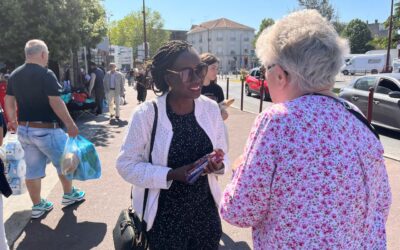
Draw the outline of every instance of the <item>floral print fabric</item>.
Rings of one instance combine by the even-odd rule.
[[[254,249],[386,249],[385,225],[391,202],[391,194],[384,162],[382,145],[363,123],[341,105],[328,97],[320,96],[303,96],[289,102],[274,105],[257,117],[250,134],[243,155],[243,159],[234,174],[231,183],[226,187],[220,208],[222,218],[232,224],[242,227],[252,227],[253,235]]]

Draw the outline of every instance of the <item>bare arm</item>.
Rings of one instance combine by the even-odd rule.
[[[97,76],[93,73],[91,73],[91,77],[89,87],[89,94],[90,96],[93,89],[96,77]]]
[[[17,120],[16,112],[17,108],[16,109],[17,105],[16,100],[14,96],[6,95],[5,100],[5,109],[8,117],[8,121],[9,121],[8,127],[10,131],[16,131],[18,125]]]
[[[69,113],[65,104],[59,96],[49,96],[49,103],[51,107],[58,117],[60,118],[67,128],[67,131],[70,137],[75,137],[78,135],[79,131],[75,123],[71,117]]]

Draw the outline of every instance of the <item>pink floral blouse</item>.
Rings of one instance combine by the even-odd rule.
[[[282,104],[276,104],[258,116],[254,124],[245,148],[243,160],[234,174],[232,181],[225,189],[220,209],[223,219],[240,227],[252,227],[253,235],[254,249],[386,249],[385,225],[391,202],[391,194],[384,162],[382,145],[363,123],[341,105],[328,97],[318,96],[304,96]]]

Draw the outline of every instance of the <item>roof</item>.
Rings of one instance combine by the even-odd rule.
[[[251,30],[255,31],[255,29],[233,21],[226,18],[222,18],[214,20],[213,20],[201,23],[202,24],[197,25],[193,25],[188,33],[188,34],[193,33],[200,32],[210,29],[208,30],[217,29],[226,29],[226,28],[230,29],[234,29]]]

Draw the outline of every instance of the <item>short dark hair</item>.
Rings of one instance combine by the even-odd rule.
[[[219,63],[219,60],[214,54],[210,53],[206,52],[208,53],[204,53],[200,55],[201,62],[208,64],[206,65],[211,65],[215,63]]]
[[[97,67],[96,63],[91,61],[89,64],[90,66]]]
[[[188,43],[184,41],[177,40],[169,41],[160,47],[152,59],[151,69],[151,74],[153,79],[152,84],[153,91],[156,93],[160,93],[165,94],[169,89],[168,85],[164,78],[165,76],[166,70],[171,68],[180,54],[186,51],[189,51],[192,46]]]

